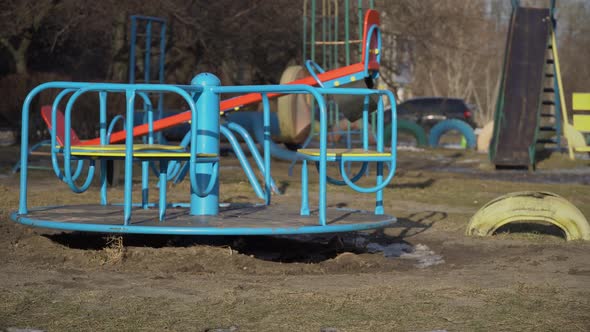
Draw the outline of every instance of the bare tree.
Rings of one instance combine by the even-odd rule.
[[[86,1],[64,0],[60,1],[54,0],[7,0],[0,3],[0,45],[6,49],[10,55],[14,64],[15,72],[19,74],[28,74],[28,55],[31,44],[37,39],[38,44],[47,47],[51,53],[58,44],[65,39],[83,21],[87,14],[84,9]]]
[[[24,1],[14,0],[7,0],[0,5],[0,11],[3,17],[0,21],[0,44],[8,50],[14,62],[16,72],[20,74],[27,74],[27,53],[34,35],[42,26],[43,21],[56,5],[58,1],[48,0],[43,0],[39,1],[33,0]]]
[[[496,90],[501,76],[501,67],[503,44],[505,37],[504,30],[498,29],[497,18],[485,10],[485,1],[431,0],[414,1],[404,0],[393,2],[383,1],[384,12],[384,35],[398,35],[412,40],[411,52],[413,68],[413,80],[409,86],[414,94],[455,97],[463,98],[477,105],[480,111],[476,115],[479,123],[488,122],[493,116]],[[391,78],[399,74],[399,63],[384,61],[383,65],[384,79],[390,86],[396,84]],[[399,51],[394,49],[388,52]],[[385,49],[390,45],[384,45]]]

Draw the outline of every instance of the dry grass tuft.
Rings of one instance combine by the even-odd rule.
[[[112,265],[121,263],[125,257],[125,248],[123,242],[123,236],[119,235],[112,235],[106,238],[106,245],[103,249],[103,257],[102,264],[108,264]]]

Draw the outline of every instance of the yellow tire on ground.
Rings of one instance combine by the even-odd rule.
[[[499,228],[509,223],[518,221],[535,222],[544,222],[553,224],[563,230],[567,240],[590,240],[590,225],[578,208],[562,197],[553,193],[525,191],[526,192],[516,192],[501,196],[491,201],[485,205],[471,218],[466,231],[466,235],[485,236],[491,235]]]

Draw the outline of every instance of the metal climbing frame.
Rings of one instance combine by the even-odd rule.
[[[383,213],[383,189],[394,176],[396,159],[396,126],[392,126],[390,152],[383,143],[383,98],[389,98],[395,106],[391,92],[365,89],[314,88],[306,85],[222,86],[214,75],[204,73],[195,77],[189,85],[87,83],[61,82],[45,83],[32,90],[23,104],[21,160],[22,165],[19,209],[11,214],[12,220],[26,225],[66,230],[125,233],[204,235],[246,235],[345,232],[385,227],[396,221],[394,217]],[[309,94],[319,106],[320,124],[320,148],[316,151],[304,151],[305,159],[316,164],[319,172],[318,211],[310,211],[307,201],[308,194],[306,183],[301,209],[291,211],[289,206],[271,204],[270,106],[269,96],[278,93]],[[219,202],[219,138],[220,134],[219,111],[220,94],[260,93],[263,101],[264,145],[264,204],[225,204]],[[33,98],[40,93],[51,89],[60,91],[52,109],[52,159],[63,158],[63,172],[58,166],[55,173],[75,194],[90,190],[94,176],[99,172],[100,202],[95,204],[34,207],[29,206],[29,183],[27,165],[29,109]],[[366,97],[375,96],[379,99],[378,116],[378,142],[376,151],[368,151],[367,133],[363,147],[354,151],[334,151],[327,148],[327,111],[324,94],[352,94]],[[191,112],[190,146],[184,147],[153,144],[153,130],[148,133],[148,144],[135,144],[133,134],[134,107],[136,99],[149,100],[149,93],[173,93],[183,98]],[[64,133],[71,132],[71,118],[77,98],[84,94],[97,94],[100,102],[100,132],[101,146],[73,145],[70,135],[65,135],[63,144],[57,144],[56,116],[59,99],[69,95],[64,116]],[[375,213],[358,210],[332,208],[327,205],[327,183],[346,184],[360,193],[376,193]],[[126,98],[125,126],[126,135],[125,144],[108,144],[106,124],[107,96],[116,93],[124,94]],[[187,194],[188,202],[169,202],[166,183],[168,162],[184,160],[189,163],[190,190]],[[96,162],[103,164],[110,159],[123,159],[125,164],[124,198],[122,203],[108,202],[104,169],[96,173]],[[133,162],[158,162],[160,167],[158,176],[159,194],[156,203],[149,202],[149,172],[141,170],[142,184],[134,199],[141,196],[141,202],[134,202]],[[359,177],[346,175],[343,165],[352,161],[377,163],[376,186],[363,188],[355,184]],[[331,179],[327,174],[328,162],[339,162],[343,180]],[[395,124],[395,109],[391,109],[392,120]],[[384,177],[383,172],[386,165],[390,173]],[[368,122],[368,110],[362,120]],[[306,169],[302,176],[303,180],[308,178]],[[86,176],[81,176],[86,165]]]
[[[362,55],[363,17],[364,9],[374,9],[374,0],[369,0],[367,8],[363,7],[364,0],[359,0],[357,5],[358,35],[357,39],[351,39],[350,0],[344,0],[344,22],[341,22],[340,9],[340,1],[336,0],[321,0],[322,6],[321,5],[322,13],[319,17],[321,29],[321,40],[316,40],[317,4],[317,0],[304,0],[303,7],[303,16],[302,20],[303,26],[302,56],[304,61],[310,59],[315,62],[319,62],[316,58],[316,46],[320,46],[322,59],[321,66],[326,69],[333,69],[343,65],[347,66],[351,64],[351,50],[358,45],[359,61]],[[339,63],[339,49],[344,47],[345,63]],[[342,24],[344,28],[344,36],[342,41],[339,28]]]
[[[355,66],[360,66],[357,71],[345,76],[334,79],[323,80],[319,78],[324,73],[324,69],[312,59],[305,61],[306,67],[310,74],[315,79],[316,84],[322,87],[341,87],[349,85],[354,85],[354,87],[367,87],[366,80],[372,81],[380,75],[378,70],[381,59],[381,32],[379,28],[380,21],[378,12],[373,10],[368,10],[365,15],[361,29],[365,32],[363,33],[360,45],[362,49],[360,63],[344,67],[349,68]],[[364,106],[363,102],[359,103],[349,99],[345,102],[337,102],[334,98],[329,105],[329,115],[330,126],[333,126],[337,121],[341,113],[348,117],[346,108],[354,108],[354,112],[360,113]],[[307,139],[302,145],[306,147],[317,134],[314,130],[314,126],[311,126],[312,129]],[[348,127],[345,133],[347,138],[347,147],[351,147],[351,131],[349,122]],[[373,127],[377,124],[374,115],[371,120]],[[312,107],[312,119],[316,118]]]
[[[303,4],[303,32],[302,57],[308,71],[313,75],[315,71],[331,70],[343,66],[350,66],[353,50],[358,44],[358,57],[362,63],[364,55],[363,50],[363,34],[368,27],[364,26],[363,14],[365,9],[374,9],[374,1],[358,0],[356,8],[357,16],[358,36],[355,40],[351,38],[353,28],[350,15],[352,11],[350,0],[339,1],[335,0],[321,0],[321,15],[317,16],[318,8],[317,0],[305,0]],[[340,118],[342,113],[340,103],[330,100],[328,104],[330,126],[336,128],[331,134],[336,135],[345,134],[347,147],[351,147],[352,135],[360,134],[363,130],[352,130],[350,118],[346,123],[346,130],[340,130]],[[317,40],[316,26],[321,27],[320,40]],[[316,135],[313,124],[309,137],[313,139]],[[344,20],[342,23],[341,10],[342,1],[344,6]],[[344,63],[342,63],[339,54],[343,50],[344,56]],[[371,125],[376,126],[376,118],[372,117]],[[339,28],[343,26],[344,36]],[[363,81],[357,81],[357,86]],[[322,82],[318,82],[321,87]],[[367,6],[363,7],[364,2]],[[314,117],[312,113],[312,122]],[[314,108],[312,104],[312,112]]]
[[[136,71],[139,55],[141,59],[141,54],[137,54],[138,45],[138,37],[144,37],[143,57],[142,61],[143,77],[139,79],[139,82],[165,84],[165,65],[167,21],[162,18],[138,15],[132,15],[130,18],[131,31],[130,40],[129,63],[129,83],[134,84],[138,80]],[[158,94],[156,119],[160,119],[163,117],[164,93]],[[157,65],[157,74],[155,80],[152,76],[152,59],[155,58]],[[156,138],[157,142],[163,142],[163,136],[161,132],[158,132]],[[156,46],[160,49],[155,52],[152,50],[154,46],[154,38],[156,41]],[[144,106],[145,114],[153,114],[147,111],[145,104]],[[149,122],[144,116],[143,122]],[[141,29],[144,33],[138,33]]]

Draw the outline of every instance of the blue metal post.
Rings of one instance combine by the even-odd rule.
[[[309,216],[310,212],[309,210],[308,187],[308,172],[307,161],[305,158],[302,162],[301,179],[301,203],[300,214],[303,216]]]
[[[30,105],[33,98],[32,93],[29,93],[23,105],[22,110],[21,133],[21,155],[20,168],[21,166],[20,175],[20,188],[19,207],[18,214],[27,214],[27,196],[28,184],[27,186],[28,178],[28,156],[29,152],[28,148],[29,134],[29,117]]]
[[[325,226],[327,221],[327,183],[327,111],[325,105],[325,101],[319,98],[318,103],[320,107],[320,149],[319,172],[319,217],[318,215],[320,226]]]
[[[124,193],[124,225],[128,225],[131,218],[132,206],[132,196],[133,184],[132,180],[133,172],[133,125],[135,94],[134,90],[127,89],[126,92],[126,138],[125,143],[126,147],[125,164]]]
[[[165,215],[167,206],[166,198],[167,184],[167,175],[168,161],[165,159],[160,160],[159,181],[159,220],[162,221],[165,219]]]
[[[142,160],[141,165],[142,184],[141,189],[142,187],[141,196],[141,205],[143,209],[148,209],[149,207],[149,177],[150,173],[149,170],[149,166],[150,162],[148,161],[143,161]]]
[[[384,144],[383,139],[384,135],[384,111],[383,96],[380,96],[379,98],[377,114],[377,128],[372,127],[377,131],[376,143],[376,147],[378,152],[384,152]],[[383,190],[378,190],[376,193],[376,199],[375,214],[380,215],[384,215],[384,207]],[[376,186],[378,187],[382,185],[383,179],[383,170],[384,162],[377,162],[376,179]],[[394,145],[392,148],[392,153],[396,148]]]
[[[149,173],[150,161],[142,161],[142,206],[145,210],[149,208]],[[153,108],[147,96],[145,96],[144,101],[144,121],[148,120],[147,121],[148,125],[148,129],[147,144],[154,144],[153,119],[154,121],[153,112]],[[145,136],[144,139],[145,142]]]
[[[101,145],[105,145],[108,144],[107,139],[107,100],[107,95],[106,91],[99,92],[100,110],[100,123],[99,128]],[[107,159],[100,160],[100,183],[101,189],[100,193],[101,199],[101,205],[107,205]]]
[[[265,204],[269,205],[271,201],[271,154],[270,150],[271,146],[271,136],[270,113],[270,105],[267,93],[262,93],[263,109],[263,120],[264,142],[263,146],[264,150],[264,167],[265,189]]]
[[[204,88],[196,101],[197,117],[197,123],[191,125],[198,130],[196,131],[197,138],[196,151],[197,155],[202,153],[219,155],[219,137],[220,133],[219,124],[219,95],[208,88],[220,85],[220,81],[215,75],[208,73],[202,73],[192,79],[191,84],[201,86]],[[190,201],[190,211],[191,215],[217,215],[219,208],[219,184],[218,179],[215,179],[216,184],[211,192],[205,197],[199,197],[195,191],[196,188],[191,188]],[[213,169],[211,163],[197,163],[196,170],[197,185],[200,187],[200,191],[204,191],[213,173]]]
[[[145,42],[144,67],[144,82],[146,83],[150,83],[151,77],[150,73],[151,65],[150,56],[151,58],[151,41],[152,23],[151,21],[147,21],[145,35],[146,33]]]
[[[149,84],[151,79],[151,43],[152,21],[148,19],[145,28],[145,40],[144,63],[144,83]],[[152,115],[151,110],[152,109],[148,109],[149,106],[144,103],[144,122],[146,121],[150,122],[150,119],[145,119],[151,115]],[[151,139],[153,137],[153,133],[150,129],[148,136],[148,139]],[[148,142],[149,145],[153,143]],[[145,137],[144,140],[145,143]]]
[[[165,76],[164,72],[165,64],[166,39],[166,26],[165,22],[161,24],[160,37],[159,75],[159,83],[164,85],[165,81]],[[164,98],[164,94],[159,92],[158,103],[158,108],[157,119],[163,119]],[[163,133],[164,132],[160,131],[157,134],[157,141],[163,144],[164,140]]]
[[[370,97],[365,95],[364,100],[363,109],[362,122],[362,126],[361,130],[362,134],[363,147],[364,151],[369,149],[369,132],[368,128],[369,128],[368,124],[369,118],[369,111]]]

